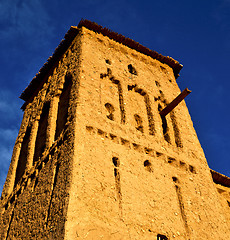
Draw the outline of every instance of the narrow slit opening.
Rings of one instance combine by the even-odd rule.
[[[129,64],[128,67],[129,72],[134,75],[137,75],[137,71],[136,70],[132,65],[133,64]]]
[[[111,61],[108,59],[105,60],[106,64],[107,64],[111,65]]]
[[[148,172],[152,172],[152,165],[150,161],[149,160],[145,160],[144,162],[144,166],[145,168]]]
[[[105,106],[106,109],[108,113],[107,113],[106,117],[110,120],[114,121],[114,114],[115,110],[112,104],[108,103],[106,103]]]
[[[165,116],[160,115],[162,123],[162,127],[164,139],[169,143],[170,143],[170,137],[168,131],[169,130],[168,127],[167,121]],[[162,109],[162,107],[159,103],[158,108],[159,113]]]
[[[141,132],[143,133],[144,132],[143,121],[141,117],[137,114],[136,115],[135,113],[134,118],[136,122],[136,129]]]
[[[112,160],[115,167],[119,167],[120,163],[118,158],[117,157],[113,157]]]

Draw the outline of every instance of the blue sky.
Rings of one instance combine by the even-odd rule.
[[[74,0],[32,0],[0,0],[0,49],[1,53],[0,64],[1,80],[0,97],[0,190],[1,191],[6,177],[15,140],[17,136],[22,117],[22,112],[20,108],[23,103],[18,97],[56,48],[71,25],[77,25],[81,18],[86,18],[135,40],[143,45],[164,55],[172,57],[184,65],[177,82],[182,90],[187,87],[193,91],[187,98],[186,102],[192,117],[193,122],[210,167],[215,170],[224,174],[230,176],[229,154],[230,144],[229,111],[230,95],[228,91],[230,87],[229,77],[230,35],[230,0],[195,0],[191,1],[177,0],[148,1],[126,0]]]

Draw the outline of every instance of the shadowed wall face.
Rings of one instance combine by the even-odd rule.
[[[20,153],[13,155],[8,178],[14,184],[7,196],[3,196],[1,201],[0,236],[1,239],[45,239],[50,238],[54,239],[59,238],[64,239],[66,215],[67,211],[72,160],[74,136],[74,124],[67,119],[74,119],[73,113],[76,112],[79,82],[78,69],[75,65],[81,66],[79,61],[80,41],[76,36],[76,45],[65,53],[61,60],[45,79],[45,83],[42,87],[29,103],[25,104],[26,108],[24,114],[23,122],[16,142],[14,151]],[[74,63],[74,68],[71,68],[71,63]],[[31,163],[27,162],[31,159]]]
[[[48,118],[50,107],[50,103],[48,102],[44,104],[40,118],[39,123],[39,124],[36,141],[35,144],[34,160],[34,164],[36,163],[41,156],[45,148],[46,144],[47,127],[48,125]]]
[[[70,98],[70,93],[72,85],[72,78],[71,74],[69,74],[65,76],[65,80],[63,89],[59,100],[58,111],[56,127],[55,141],[58,138],[61,132],[61,130],[62,132],[67,121],[68,114],[68,110]]]

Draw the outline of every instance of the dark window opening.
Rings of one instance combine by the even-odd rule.
[[[7,210],[9,206],[8,202],[7,204],[6,202],[5,209],[6,210]]]
[[[151,164],[149,160],[145,160],[147,161],[144,161],[144,166],[146,167],[151,166]]]
[[[196,173],[195,168],[191,165],[189,165],[189,171],[192,173]]]
[[[113,140],[117,139],[117,136],[113,134],[110,133],[110,137],[112,141]]]
[[[121,142],[121,144],[129,148],[130,148],[130,142],[127,140],[123,138],[120,138]]]
[[[111,61],[108,59],[105,60],[106,64],[107,64],[111,65]]]
[[[105,106],[106,110],[107,108],[108,113],[107,118],[113,121],[114,121],[114,114],[115,110],[112,104],[108,103],[106,103]]]
[[[65,81],[61,96],[60,96],[58,108],[58,112],[56,124],[56,129],[55,140],[57,139],[64,128],[67,121],[68,115],[68,110],[70,99],[70,93],[72,85],[72,76],[69,74],[68,73],[65,77]]]
[[[228,205],[230,208],[230,201],[227,200]]]
[[[136,87],[135,90],[135,92],[139,93],[141,96],[145,96],[146,94],[146,93],[143,89],[139,88]]]
[[[137,71],[136,70],[132,65],[133,64],[129,64],[128,67],[129,72],[132,74],[137,75]]]
[[[151,165],[150,161],[149,160],[145,160],[147,161],[144,161],[144,167],[150,167]]]
[[[134,118],[136,122],[136,129],[139,131],[143,133],[144,131],[142,118],[138,115],[136,114],[135,113]]]
[[[35,163],[41,156],[45,148],[46,144],[47,129],[48,123],[48,117],[50,106],[50,102],[46,102],[43,107],[39,123],[39,125],[36,140],[35,145],[34,162]]]
[[[185,162],[180,161],[180,166],[184,167],[186,164]]]
[[[114,175],[116,178],[119,174],[119,173],[117,168],[114,168]]]
[[[168,157],[168,163],[172,163],[176,162],[176,159],[171,157]]]
[[[112,70],[109,68],[107,68],[107,76],[111,77],[112,75]]]
[[[168,141],[168,137],[167,134],[168,130],[167,121],[165,117],[163,116],[161,116],[162,121],[162,125],[163,133],[165,140]]]
[[[120,163],[118,158],[117,157],[113,157],[112,160],[115,167],[119,167]]]
[[[30,176],[31,181],[33,181],[33,180],[36,176],[36,172],[34,171]]]
[[[163,153],[157,152],[156,151],[156,156],[159,157],[163,156]]]
[[[169,130],[168,127],[167,121],[165,116],[160,115],[161,117],[162,123],[163,135],[165,140],[170,143],[170,137],[168,131]],[[162,107],[159,103],[158,108],[159,113],[162,109]]]
[[[147,161],[144,161],[144,167],[145,167],[147,171],[152,172],[152,165],[150,161],[149,160],[145,160]]]
[[[105,137],[106,136],[106,132],[102,131],[104,130],[98,129],[97,133],[100,135]]]
[[[22,193],[22,189],[20,188],[16,193],[17,197]]]
[[[135,85],[128,85],[128,91],[131,91],[137,87],[136,83]]]
[[[168,72],[166,68],[162,66],[160,66],[161,69],[163,73],[167,74]]]
[[[157,236],[157,240],[168,240],[168,237],[164,236],[166,235],[158,234]]]
[[[15,200],[15,196],[14,194],[10,200],[10,204],[13,204]]]
[[[159,87],[160,87],[160,85],[158,81],[155,81],[156,86]]]
[[[172,177],[173,181],[173,182],[178,183],[178,178],[176,177]]]
[[[90,132],[93,132],[94,130],[95,129],[91,126],[86,126],[86,130]]]
[[[112,160],[113,163],[115,167],[114,170],[114,174],[115,178],[119,178],[118,179],[120,178],[119,171],[120,162],[118,158],[117,157],[113,157]]]

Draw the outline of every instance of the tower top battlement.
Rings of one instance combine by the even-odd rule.
[[[108,28],[104,28],[96,23],[88,20],[81,20],[76,28],[74,25],[70,28],[59,45],[55,50],[53,54],[47,61],[32,80],[28,86],[23,92],[20,97],[22,100],[27,101],[30,97],[32,92],[35,91],[40,84],[40,82],[48,72],[53,66],[61,57],[68,48],[78,33],[80,28],[83,27],[106,36],[115,41],[124,45],[128,46],[129,48],[137,50],[139,52],[158,60],[163,63],[165,63],[173,69],[176,79],[179,75],[179,73],[183,66],[177,61],[170,57],[163,56],[155,51],[151,50],[135,41],[122,35],[112,31]]]

